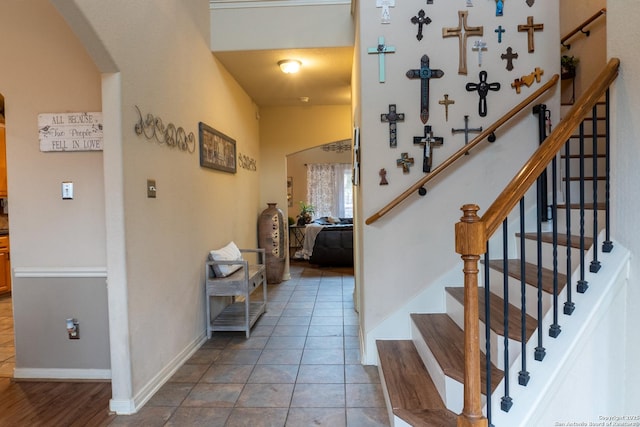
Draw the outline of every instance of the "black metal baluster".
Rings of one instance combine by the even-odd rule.
[[[535,349],[534,356],[534,360],[541,361],[545,358],[546,351],[543,346],[542,317],[543,317],[542,312],[543,310],[542,303],[542,232],[541,209],[536,209],[538,218],[536,222],[537,228],[536,232],[537,254],[537,332],[538,344]],[[539,207],[542,202],[541,193],[538,188],[537,195],[537,203]],[[540,181],[538,179],[538,187]]]
[[[577,292],[584,293],[588,288],[588,283],[585,279],[585,259],[584,226],[585,205],[584,182],[585,178],[584,173],[584,120],[579,127],[580,156],[579,159],[580,179],[579,183],[580,195],[580,233],[579,237],[580,241],[580,278],[577,284]]]
[[[501,409],[507,413],[513,405],[512,399],[509,395],[509,340],[508,319],[509,299],[508,284],[509,280],[508,267],[508,233],[507,218],[503,222],[503,267],[504,271],[503,280],[503,291],[504,329],[503,333],[504,353],[504,395],[501,400]],[[484,304],[489,305],[488,299]]]
[[[606,237],[602,249],[606,253],[611,252],[613,248],[613,244],[610,238],[610,132],[609,107],[610,109],[609,89],[607,89],[605,99],[605,143],[606,147],[605,152],[605,219]]]
[[[548,201],[547,190],[547,171],[545,169],[538,179],[538,190],[541,194],[540,202],[537,207],[540,211],[540,220],[545,222],[549,220],[547,210]],[[546,129],[547,109],[545,104],[538,104],[533,107],[533,114],[537,114],[538,116],[539,143],[542,144],[546,138]]]
[[[526,368],[527,355],[526,348],[527,339],[526,322],[526,291],[525,268],[525,261],[526,257],[525,250],[525,208],[524,197],[521,198],[519,203],[520,215],[520,267],[521,303],[521,369],[518,378],[518,383],[521,385],[526,386],[530,378],[529,373]]]
[[[598,169],[597,165],[599,157],[598,142],[598,138],[597,105],[592,108],[592,129],[593,173],[593,258],[590,264],[589,272],[596,273],[602,268],[598,259],[598,181]]]
[[[492,392],[491,373],[491,349],[490,304],[487,302],[490,301],[489,254],[489,244],[487,240],[486,251],[484,255],[484,273],[485,295],[485,341],[485,347],[486,363],[485,367],[487,375],[486,376],[486,414],[488,421],[488,423],[491,427],[491,396]]]
[[[566,216],[566,231],[567,245],[566,250],[567,254],[566,269],[567,281],[566,285],[567,293],[567,299],[564,305],[564,315],[571,315],[575,309],[575,305],[572,301],[572,290],[571,281],[572,271],[571,254],[572,250],[571,227],[571,197],[570,166],[571,156],[570,145],[570,141],[565,142],[565,194]]]
[[[549,329],[549,336],[555,338],[561,333],[561,328],[558,322],[558,290],[559,286],[558,281],[558,249],[558,235],[557,212],[557,191],[555,184],[557,181],[557,161],[555,156],[552,160],[552,181],[554,185],[552,192],[552,237],[553,259],[553,323]]]

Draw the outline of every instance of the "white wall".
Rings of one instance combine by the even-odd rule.
[[[420,83],[405,77],[406,70],[419,68],[421,55],[428,54],[432,68],[444,70],[444,77],[430,81],[430,118],[427,124],[432,126],[435,135],[445,137],[444,146],[434,149],[434,167],[464,145],[464,135],[451,135],[451,128],[464,127],[463,115],[470,115],[470,127],[488,126],[538,88],[536,83],[517,94],[510,86],[514,79],[529,74],[537,67],[544,70],[543,82],[559,71],[559,53],[548,46],[556,46],[559,39],[558,6],[538,1],[531,9],[525,2],[506,2],[504,17],[495,17],[495,2],[476,2],[473,8],[464,8],[464,2],[445,2],[420,7],[400,1],[392,11],[392,23],[387,25],[380,24],[380,10],[371,2],[361,2],[359,14],[360,30],[361,94],[356,102],[361,109],[361,141],[362,149],[360,201],[362,218],[368,218],[424,175],[421,171],[422,148],[413,145],[413,137],[423,135],[423,126],[419,118]],[[459,257],[454,250],[454,225],[461,216],[460,207],[466,203],[477,203],[483,212],[538,145],[537,119],[528,108],[516,117],[517,126],[510,124],[497,133],[498,141],[477,149],[458,166],[428,185],[426,197],[412,196],[376,223],[362,228],[362,296],[365,309],[360,321],[366,337],[367,363],[375,363],[374,340],[381,337],[392,338],[386,331],[393,331],[396,337],[408,336],[409,321],[400,324],[386,325],[386,320],[415,296],[421,294],[440,277],[452,277],[448,273],[458,265]],[[442,27],[458,27],[458,10],[468,10],[468,26],[484,25],[484,40],[489,45],[480,68],[477,53],[471,49],[476,37],[469,37],[467,49],[468,75],[458,75],[458,41],[454,38],[442,39]],[[478,82],[480,70],[488,71],[488,82],[501,82],[501,90],[488,94],[488,115],[483,118],[478,115],[478,94],[465,91],[466,82]],[[398,124],[398,148],[389,148],[388,124],[380,122],[380,114],[386,112],[389,104],[396,104],[399,112],[405,114],[405,121]],[[385,57],[386,83],[378,83],[378,57],[367,53],[368,48],[376,45],[379,36],[384,36],[387,45],[395,46],[396,52]],[[535,16],[534,22],[544,24],[544,30],[535,34],[535,53],[527,54],[527,35],[517,31],[517,25],[525,23],[528,15]],[[414,16],[421,7],[433,21],[423,29],[423,41],[416,40],[417,26],[410,24],[408,18]],[[403,151],[415,157],[416,163],[409,174],[404,174],[395,164]],[[508,71],[500,56],[510,45],[518,55],[513,71]],[[559,99],[557,91],[543,100],[552,111],[552,122],[557,123]],[[444,299],[429,298],[422,311],[442,311]],[[446,92],[456,103],[449,107],[449,121],[445,120],[445,110],[438,102]],[[380,186],[378,172],[383,167],[387,172],[388,186]],[[494,30],[499,24],[507,30],[500,45]],[[462,283],[461,270],[457,282]]]
[[[637,82],[640,71],[640,59],[637,54],[636,42],[640,37],[640,29],[636,23],[640,18],[640,4],[633,0],[608,1],[607,10],[607,48],[609,56],[619,58],[621,62],[620,74],[612,92],[614,102],[612,109],[614,142],[613,146],[614,156],[612,167],[613,186],[612,190],[615,213],[613,220],[613,234],[632,254],[626,309],[626,325],[628,325],[624,341],[626,352],[626,380],[624,384],[625,389],[627,414],[640,414],[640,366],[637,362],[637,356],[640,352],[640,344],[637,327],[640,323],[640,311],[637,307],[640,297],[640,267],[637,256],[640,251],[640,243],[637,238],[637,213],[640,206],[640,202],[637,197],[629,196],[636,194],[640,180],[640,171],[637,166],[637,160],[640,156],[640,147],[636,138],[640,133],[640,124],[637,119],[640,109],[640,87]]]

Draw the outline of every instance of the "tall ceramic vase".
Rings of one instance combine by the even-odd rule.
[[[285,234],[286,230],[282,211],[276,207],[276,203],[268,203],[268,208],[261,213],[258,221],[259,247],[265,249],[266,257],[266,269],[267,283],[272,284],[276,284],[281,283],[284,271],[286,251],[285,244],[286,243]]]

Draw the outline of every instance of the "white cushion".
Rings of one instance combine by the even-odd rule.
[[[233,241],[220,249],[210,251],[210,258],[214,261],[229,261],[242,260],[242,255],[239,249]],[[218,265],[214,264],[213,267],[216,277],[225,277],[233,273],[242,267],[242,264]]]

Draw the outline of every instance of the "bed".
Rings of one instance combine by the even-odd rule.
[[[305,231],[305,239],[302,251],[302,257],[307,260],[312,264],[323,266],[353,266],[353,222],[352,218],[336,218],[322,217],[307,225]]]

